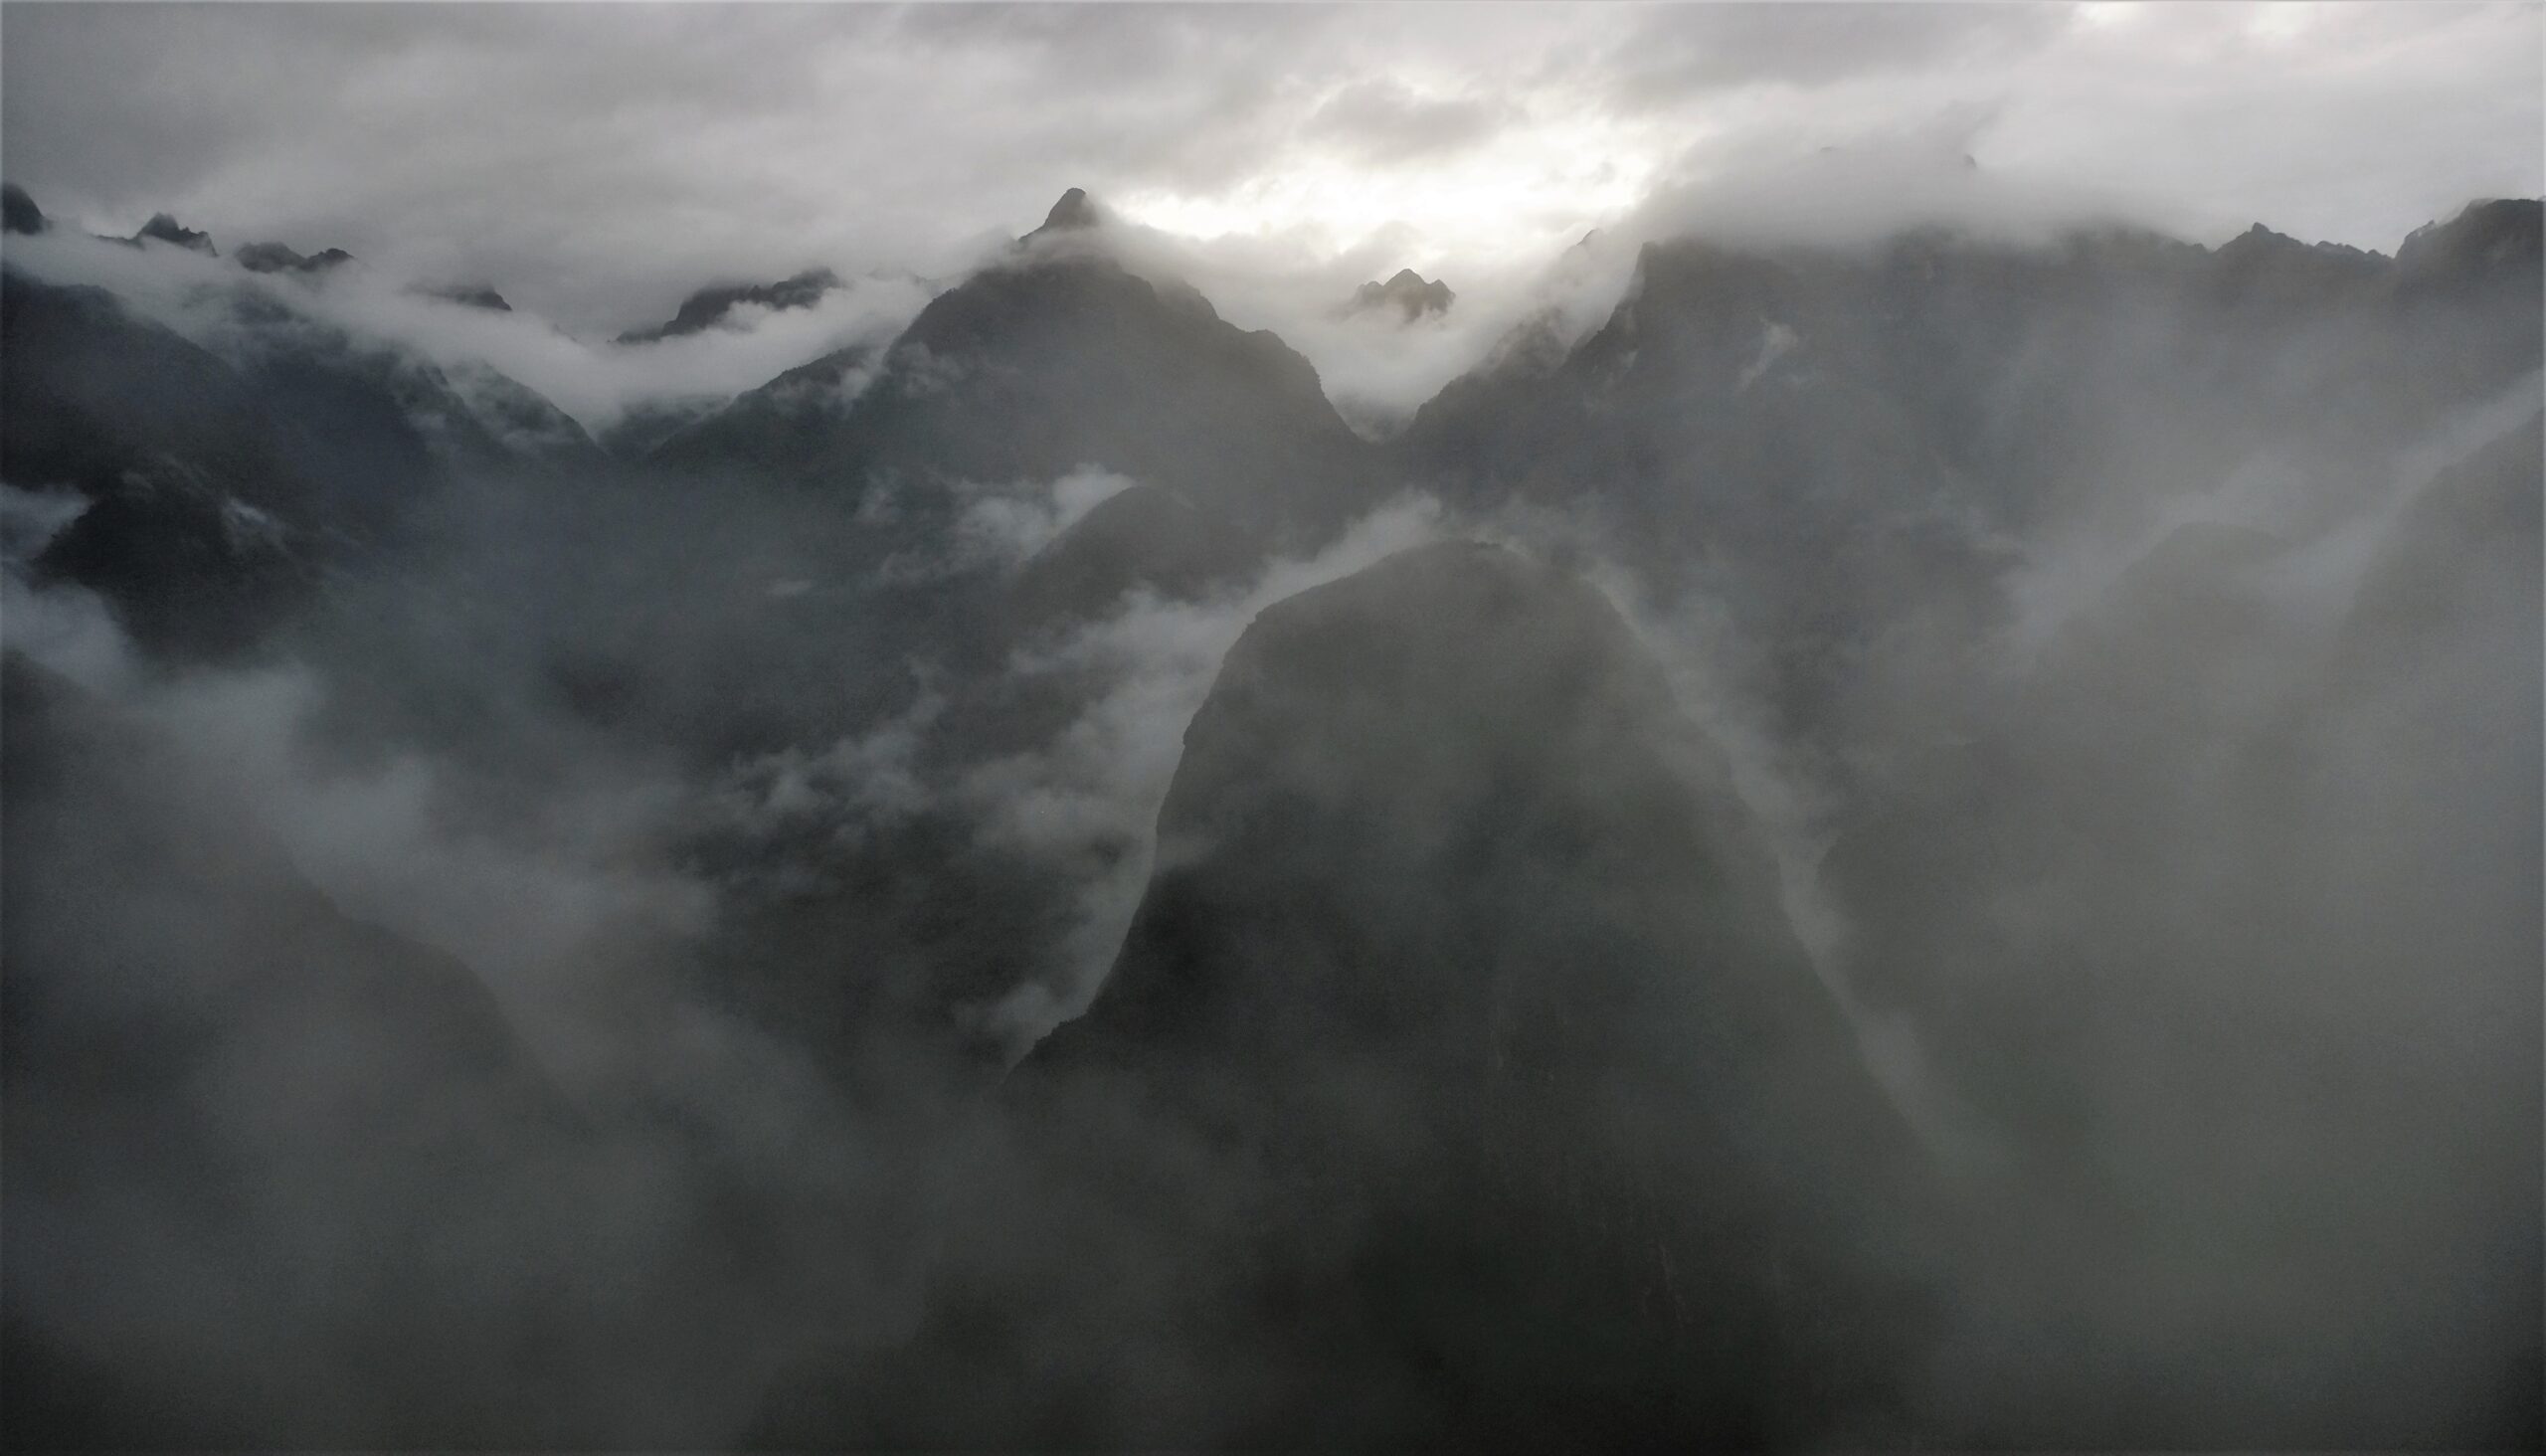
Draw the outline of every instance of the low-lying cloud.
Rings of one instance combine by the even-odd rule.
[[[239,293],[271,299],[297,313],[346,330],[356,341],[400,346],[446,368],[487,365],[536,392],[596,434],[644,405],[717,402],[767,383],[789,369],[848,346],[882,346],[934,295],[932,286],[913,277],[852,277],[804,308],[739,304],[715,327],[647,343],[625,345],[579,338],[530,313],[486,310],[417,291],[417,280],[357,263],[311,277],[252,274],[225,260],[153,243],[137,249],[60,231],[52,235],[9,239],[8,262],[47,281],[102,285],[178,332],[219,352],[237,323],[230,303]]]

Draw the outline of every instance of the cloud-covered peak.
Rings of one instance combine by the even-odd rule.
[[[315,255],[305,256],[279,242],[260,242],[242,246],[235,255],[235,261],[248,270],[257,273],[321,273],[355,260],[352,255],[339,248],[328,248]]]
[[[137,246],[147,240],[155,240],[217,258],[218,254],[209,233],[187,228],[168,213],[162,212],[153,215],[128,241]]]
[[[814,268],[773,282],[711,285],[691,293],[680,305],[672,319],[658,326],[622,333],[617,342],[624,344],[649,343],[730,324],[738,308],[755,307],[773,312],[814,306],[827,293],[842,286],[839,276],[829,268]]]
[[[453,284],[420,286],[415,290],[418,295],[493,312],[508,313],[512,311],[510,303],[499,291],[485,283],[460,283]]]
[[[1443,280],[1427,280],[1410,268],[1401,270],[1384,282],[1372,281],[1364,283],[1357,291],[1351,307],[1355,311],[1395,307],[1408,322],[1429,314],[1447,313],[1456,296]]]

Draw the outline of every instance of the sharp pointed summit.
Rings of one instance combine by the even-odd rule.
[[[1072,187],[1063,193],[1048,212],[1044,221],[1039,227],[1025,235],[1025,240],[1051,235],[1084,232],[1094,230],[1106,221],[1106,215],[1082,188]]]
[[[1066,191],[1047,214],[1043,227],[1052,230],[1071,230],[1096,226],[1100,220],[1096,207],[1083,189],[1072,187]]]

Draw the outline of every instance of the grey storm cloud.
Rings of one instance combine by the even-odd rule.
[[[1483,143],[1512,113],[1507,103],[1495,98],[1471,96],[1440,98],[1423,96],[1398,84],[1382,80],[1357,82],[1335,92],[1310,118],[1307,129],[1312,135],[1335,138],[1367,155],[1399,160]]]
[[[121,232],[163,208],[231,245],[273,238],[309,252],[332,245],[411,273],[491,282],[528,310],[596,334],[658,321],[703,281],[788,273],[816,260],[849,268],[955,272],[992,236],[1022,231],[1070,184],[1112,200],[1286,198],[1290,213],[1250,221],[1275,234],[1317,209],[1321,185],[1276,186],[1311,164],[1362,169],[1384,194],[1420,197],[1442,168],[1514,156],[1507,237],[1483,238],[1474,218],[1405,217],[1395,233],[1359,218],[1329,251],[1400,236],[1404,262],[1468,280],[1608,223],[1666,175],[1977,105],[1994,110],[1978,157],[2155,200],[2153,221],[2223,238],[2250,223],[2381,249],[2471,196],[2542,191],[2540,11],[2534,5],[2007,6],[1889,5],[1517,6],[274,6],[10,5],[5,16],[5,170],[54,213]],[[1598,196],[1538,186],[1535,157],[1589,153]]]

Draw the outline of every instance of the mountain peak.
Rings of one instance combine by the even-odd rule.
[[[251,272],[266,273],[284,272],[304,273],[322,273],[354,260],[352,255],[341,249],[329,248],[316,255],[304,256],[285,245],[275,242],[261,242],[243,246],[235,254],[235,261]]]
[[[1038,232],[1063,232],[1093,228],[1102,221],[1099,211],[1083,189],[1071,186],[1052,206]]]
[[[156,213],[127,241],[138,247],[145,239],[160,241],[215,257],[219,255],[208,233],[186,228],[169,213]]]
[[[1455,295],[1444,281],[1425,279],[1411,269],[1402,269],[1385,282],[1367,281],[1358,289],[1348,311],[1356,312],[1392,305],[1400,310],[1407,322],[1429,313],[1445,313],[1453,303]]]
[[[14,183],[0,184],[0,232],[33,235],[47,231],[50,223],[25,189]]]

